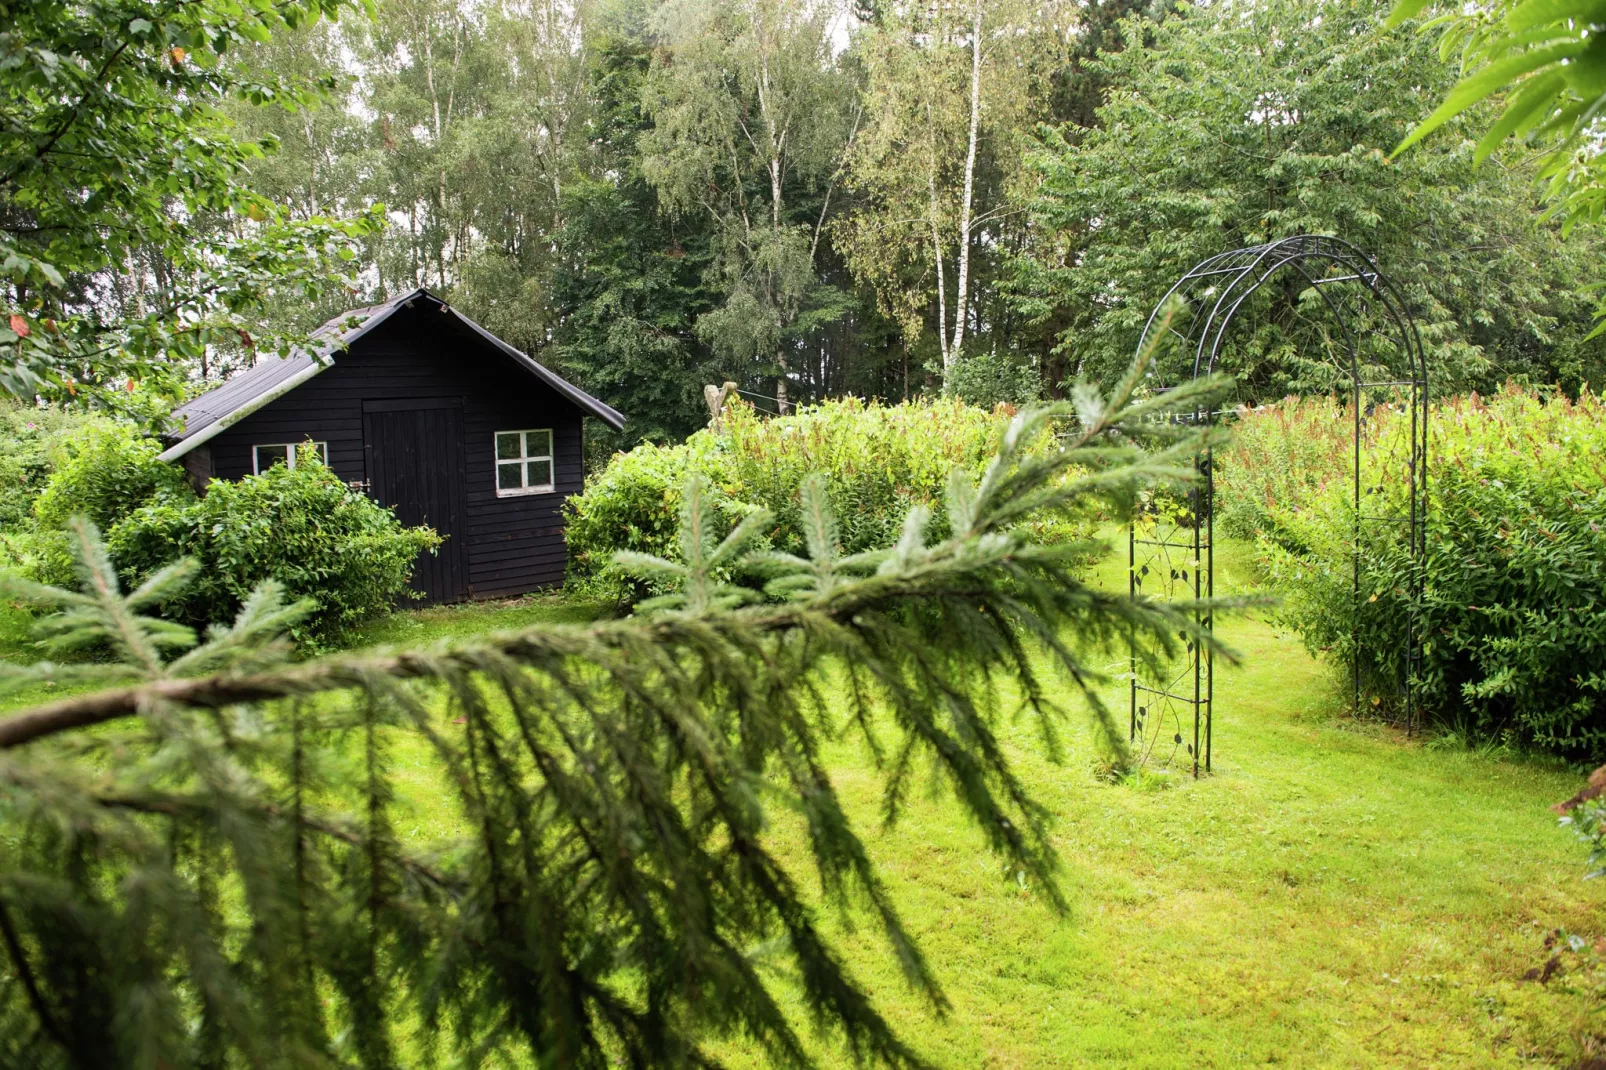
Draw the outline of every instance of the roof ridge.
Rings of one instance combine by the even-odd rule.
[[[176,408],[172,414],[183,419],[182,429],[167,435],[171,445],[160,456],[165,460],[174,460],[334,364],[334,352],[347,347],[387,320],[396,310],[422,298],[430,299],[474,333],[579,408],[618,429],[626,422],[623,414],[585,392],[452,307],[447,301],[422,286],[384,301],[340,313],[309,334],[308,341],[325,340],[325,344],[294,348],[288,355],[273,354],[271,361],[261,360]],[[344,321],[361,318],[359,323],[346,327]]]

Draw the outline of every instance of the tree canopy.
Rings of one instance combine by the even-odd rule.
[[[1590,241],[1567,243],[1536,211],[1532,161],[1512,159],[1477,168],[1470,144],[1447,137],[1391,162],[1387,154],[1455,78],[1427,40],[1381,26],[1386,7],[1372,0],[1273,0],[1260,4],[1185,8],[1158,23],[1133,17],[1121,25],[1128,47],[1102,60],[1110,90],[1097,127],[1069,136],[1049,130],[1033,163],[1042,179],[1030,206],[1041,232],[1032,251],[1016,259],[1012,286],[1023,314],[1059,327],[1058,343],[1071,366],[1096,379],[1122,367],[1154,305],[1184,271],[1210,254],[1303,233],[1340,235],[1367,251],[1404,289],[1421,330],[1436,391],[1460,391],[1510,377],[1571,385],[1600,380],[1603,353],[1588,341],[1588,303],[1583,291],[1600,246]],[[1334,325],[1324,314],[1303,315],[1300,286],[1285,278],[1242,315],[1224,370],[1239,377],[1246,400],[1331,388],[1299,354],[1322,350]]]
[[[301,108],[319,88],[317,82],[249,76],[228,60],[233,49],[340,14],[346,0],[110,2],[88,4],[11,2],[0,5],[0,277],[8,318],[0,327],[0,387],[17,396],[92,394],[102,400],[115,398],[115,389],[178,367],[178,380],[217,343],[253,348],[251,314],[286,292],[313,297],[329,287],[350,288],[353,240],[376,224],[366,213],[338,220],[321,208],[297,221],[246,182],[249,165],[272,148],[272,141],[237,137],[223,111],[230,99]]]
[[[1061,392],[1082,373],[1112,383],[1135,343],[1135,323],[1174,275],[1210,252],[1308,230],[1349,238],[1407,286],[1442,386],[1488,387],[1509,377],[1573,389],[1603,380],[1599,344],[1587,341],[1596,239],[1542,201],[1567,141],[1554,123],[1480,166],[1502,106],[1457,90],[1456,47],[1476,67],[1483,37],[1456,28],[1439,46],[1414,28],[1388,29],[1374,0],[1278,0],[1268,5],[872,4],[854,8],[789,0],[597,0],[583,4],[393,0],[343,18],[337,0],[239,6],[173,1],[171,9],[21,5],[9,49],[5,255],[10,389],[96,390],[162,369],[175,382],[213,379],[347,307],[415,286],[431,286],[511,343],[551,364],[632,417],[623,436],[598,428],[593,448],[681,437],[703,423],[702,385],[732,380],[763,408],[847,392],[890,399],[945,388],[987,403]],[[1271,293],[1235,359],[1250,395],[1311,387],[1285,358],[1322,332],[1300,322],[1298,292]],[[1428,116],[1450,130],[1388,156]]]

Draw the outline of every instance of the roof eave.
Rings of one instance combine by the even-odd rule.
[[[169,462],[178,460],[197,447],[204,444],[217,435],[321,372],[330,364],[314,359],[312,364],[284,380],[268,391],[209,424],[192,435],[188,435],[157,456],[159,460]]]
[[[424,288],[418,289],[386,303],[382,309],[369,315],[361,324],[307,354],[313,362],[309,367],[293,375],[193,434],[183,437],[158,456],[162,461],[176,461],[230,427],[287,393],[331,365],[333,353],[346,348],[390,318],[400,308],[411,307],[414,301],[424,299],[433,302],[586,413],[600,419],[616,430],[622,430],[626,421],[623,414],[569,383],[530,357],[485,329]]]

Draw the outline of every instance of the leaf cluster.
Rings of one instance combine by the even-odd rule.
[[[1606,45],[1598,31],[1604,10],[1585,0],[1501,0],[1470,8],[1455,8],[1423,24],[1422,30],[1440,30],[1440,53],[1446,60],[1459,56],[1463,77],[1450,88],[1437,108],[1411,130],[1393,151],[1398,155],[1457,117],[1495,99],[1499,113],[1478,138],[1474,159],[1484,162],[1511,139],[1541,148],[1545,157],[1539,173],[1552,206],[1551,213],[1562,220],[1564,234],[1581,222],[1598,221],[1606,211],[1606,190],[1597,142],[1601,111],[1606,102]],[[1389,26],[1397,27],[1427,11],[1431,0],[1399,0],[1389,18]]]
[[[0,311],[0,389],[18,397],[87,395],[112,406],[131,378],[159,377],[173,358],[193,359],[221,340],[252,348],[244,315],[278,292],[307,296],[349,285],[353,241],[383,224],[382,214],[371,211],[343,221],[318,214],[300,221],[248,188],[244,172],[274,144],[238,138],[220,107],[233,98],[300,108],[314,101],[320,85],[247,76],[224,58],[230,50],[351,7],[343,0],[100,0],[88,4],[22,0],[0,4]],[[163,266],[150,300],[110,316],[102,290],[137,257],[155,254]]]

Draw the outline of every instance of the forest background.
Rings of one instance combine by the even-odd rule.
[[[644,440],[676,440],[706,422],[702,385],[733,379],[762,410],[846,393],[895,400],[944,388],[983,405],[1059,395],[1079,377],[1109,383],[1126,364],[1146,314],[1180,271],[1213,252],[1304,232],[1339,234],[1370,252],[1404,287],[1417,313],[1437,392],[1487,389],[1509,379],[1573,391],[1606,379],[1604,340],[1589,339],[1602,242],[1585,227],[1561,242],[1559,221],[1546,217],[1533,156],[1522,145],[1475,165],[1472,141],[1490,118],[1476,107],[1395,161],[1386,155],[1445,95],[1460,73],[1432,34],[1384,27],[1387,5],[1371,0],[1269,0],[1258,4],[1058,0],[832,4],[795,0],[382,0],[369,14],[315,22],[225,54],[238,76],[322,88],[284,109],[237,97],[227,104],[237,137],[272,150],[246,162],[251,189],[298,221],[384,217],[386,225],[354,228],[355,271],[346,287],[272,301],[251,329],[169,357],[192,391],[257,358],[259,340],[306,330],[342,310],[422,285],[631,417],[622,436],[595,428],[593,456]],[[1326,340],[1295,289],[1276,293],[1230,357],[1242,401],[1322,389],[1290,356]],[[189,285],[160,242],[135,243],[80,292],[108,322],[143,315]],[[217,228],[252,228],[248,214],[219,213]]]

